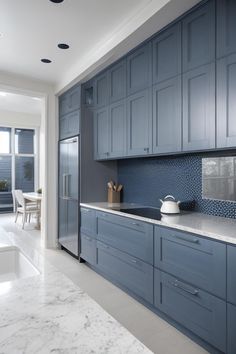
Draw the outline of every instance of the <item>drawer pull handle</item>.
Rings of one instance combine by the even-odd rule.
[[[89,241],[91,241],[91,238],[86,236],[86,239]]]
[[[82,211],[83,212],[90,212],[92,210],[83,208]]]
[[[136,226],[140,226],[140,224],[135,222],[132,222],[132,225]]]
[[[198,244],[199,243],[199,239],[195,238],[194,239],[188,238],[186,238],[182,236],[176,235],[175,237],[178,239],[191,243]]]
[[[173,285],[173,286],[178,288],[192,295],[197,296],[199,292],[199,291],[195,289],[191,290],[192,289],[187,288],[184,286],[175,281],[175,282],[170,283]]]
[[[136,264],[138,262],[134,259],[131,259],[131,262]]]

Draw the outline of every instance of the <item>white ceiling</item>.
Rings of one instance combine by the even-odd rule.
[[[198,2],[200,0],[65,0],[58,5],[48,0],[0,0],[0,31],[3,35],[0,39],[0,71],[4,71],[23,75],[55,84],[58,91],[74,80],[82,78],[101,64],[100,59],[104,63],[108,56],[110,60],[115,60],[136,45]],[[69,50],[62,50],[57,47],[57,43],[67,43],[71,46]],[[130,35],[146,23],[147,26],[132,39]],[[40,58],[48,58],[52,60],[51,64],[42,64]],[[148,20],[159,14],[150,28],[148,26]],[[129,37],[129,42],[119,50],[119,45]]]
[[[0,111],[5,111],[18,112],[25,113],[41,115],[42,103],[41,99],[34,97],[27,96],[13,93],[0,91]]]

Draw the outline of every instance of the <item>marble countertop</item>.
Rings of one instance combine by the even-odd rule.
[[[81,206],[111,213],[147,222],[154,224],[172,228],[200,235],[217,240],[225,242],[232,244],[236,244],[236,219],[232,219],[220,217],[213,216],[197,212],[182,212],[178,215],[174,215],[170,216],[164,215],[160,221],[139,216],[124,213],[119,211],[120,208],[129,208],[140,207],[140,204],[128,203],[110,203],[102,202],[98,203],[94,202],[95,203],[81,203]]]
[[[39,270],[41,274],[33,277],[6,282],[0,284],[0,354],[33,354],[40,353],[44,354],[51,353],[75,354],[107,353],[118,354],[122,353],[139,354],[147,354],[152,353],[148,349],[83,291],[70,280],[45,260],[43,254],[29,245],[26,240],[6,232],[0,228],[0,249],[17,246]]]

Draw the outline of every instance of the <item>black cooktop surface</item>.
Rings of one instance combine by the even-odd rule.
[[[140,208],[133,208],[121,209],[118,211],[123,212],[128,214],[132,214],[135,215],[152,219],[157,220],[161,220],[161,214],[159,209],[147,207],[144,207]]]

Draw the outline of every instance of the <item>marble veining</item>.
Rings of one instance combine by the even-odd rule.
[[[140,206],[140,204],[128,203],[113,204],[104,202],[98,203],[81,203],[81,206],[94,209],[103,211],[108,212],[122,216],[144,221],[154,224],[168,227],[192,233],[196,234],[217,240],[233,244],[236,244],[236,220],[222,217],[218,217],[205,214],[197,212],[182,212],[178,215],[166,216],[168,215],[163,216],[160,221],[139,216],[124,213],[119,211],[120,208],[132,208]]]
[[[37,354],[58,353],[71,354],[75,353],[88,354],[96,353],[129,354],[147,354],[151,352],[127,330],[105,311],[82,290],[44,259],[44,255],[27,245],[27,241],[15,236],[0,229],[0,248],[13,245],[19,248],[33,263],[39,270],[41,274],[34,277],[2,283],[0,287],[0,354]]]

